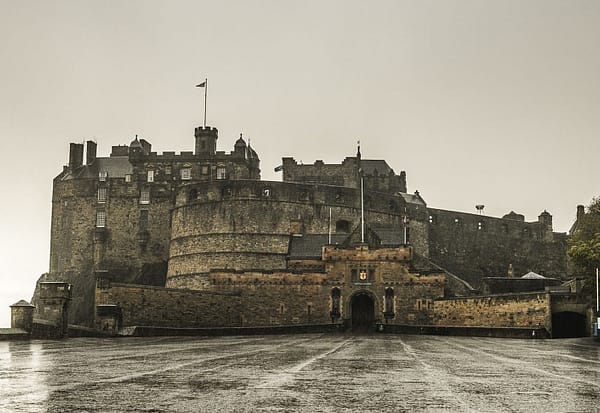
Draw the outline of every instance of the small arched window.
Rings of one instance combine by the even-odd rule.
[[[340,302],[341,292],[339,288],[336,287],[331,290],[331,308],[330,315],[333,321],[338,318],[340,317]]]
[[[385,308],[384,315],[386,319],[389,319],[394,317],[394,293],[393,288],[386,288],[385,293]]]

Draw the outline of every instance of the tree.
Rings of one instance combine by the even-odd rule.
[[[596,197],[592,201],[582,216],[578,217],[576,224],[568,240],[568,257],[570,269],[573,275],[584,278],[584,284],[583,289],[585,293],[593,293],[595,286],[595,274],[596,268],[600,268],[600,197]]]

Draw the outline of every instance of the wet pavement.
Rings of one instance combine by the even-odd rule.
[[[0,412],[129,411],[276,412],[305,411],[309,412],[468,411],[502,412],[517,411],[561,412],[568,411],[587,412],[600,411],[600,345],[590,339],[536,340],[396,335],[351,336],[350,335],[302,335],[195,338],[164,338],[76,339],[57,341],[0,342]]]

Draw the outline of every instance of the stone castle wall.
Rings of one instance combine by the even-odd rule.
[[[340,164],[326,164],[322,161],[317,161],[312,164],[299,164],[293,158],[287,157],[283,157],[283,181],[288,182],[307,182],[324,184],[352,188],[360,188],[359,167],[359,159],[354,157],[347,158]]]
[[[114,283],[111,283],[110,287],[98,292],[97,301],[101,304],[115,304],[121,309],[122,319],[122,326],[194,327],[239,326],[241,321],[240,295],[233,294],[171,289],[149,286]]]
[[[534,328],[543,327],[548,331],[552,331],[552,326],[550,302],[550,296],[546,293],[527,293],[521,294],[484,296],[465,298],[458,298],[438,300],[434,301],[434,319],[435,325],[442,326],[502,327],[529,327]]]
[[[70,323],[83,323],[93,319],[93,307],[92,302],[95,274],[99,270],[109,272],[115,281],[164,286],[170,238],[170,210],[174,202],[168,185],[157,183],[151,185],[141,182],[127,182],[123,179],[110,179],[106,182],[100,182],[96,179],[72,179],[63,181],[56,180],[54,186],[51,238],[50,271],[46,281],[64,281],[73,284],[73,310],[70,315]],[[106,202],[98,203],[97,193],[99,185],[108,189]],[[140,193],[143,188],[150,190],[150,204],[140,204]],[[104,211],[106,218],[105,227],[97,227],[96,217],[97,211]],[[148,214],[142,219],[142,214]]]
[[[506,276],[510,265],[512,264],[515,277],[533,271],[549,277],[563,278],[566,273],[566,234],[553,233],[551,229],[542,225],[538,222],[526,222],[444,210],[428,208],[429,218],[428,228],[429,236],[429,259],[449,271],[455,273],[475,286],[480,286],[482,277],[493,277]]]
[[[329,230],[329,209],[331,209],[333,229],[337,220],[348,220],[352,230],[360,225],[360,194],[354,189],[292,183],[255,181],[225,181],[185,186],[177,195],[177,204],[172,214],[171,243],[167,286],[171,286],[171,278],[218,269],[251,270],[255,269],[280,270],[285,268],[292,222],[301,220],[302,232],[326,234]],[[402,218],[398,212],[388,210],[391,200],[397,205],[403,202],[399,197],[373,193],[371,206],[365,209],[365,221],[370,224],[376,223],[400,226]],[[414,230],[415,248],[425,250],[426,242],[421,235],[425,232],[423,224],[415,221]],[[189,193],[202,194],[193,197],[190,202]]]

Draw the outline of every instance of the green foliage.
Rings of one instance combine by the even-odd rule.
[[[568,256],[570,267],[574,275],[578,276],[591,277],[595,274],[595,269],[600,267],[600,198],[598,197],[593,199],[586,212],[583,216],[578,219],[576,228],[569,238],[568,243],[569,247],[568,252]]]

